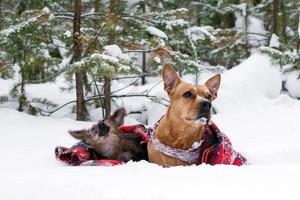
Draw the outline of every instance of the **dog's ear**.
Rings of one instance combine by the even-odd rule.
[[[70,135],[71,135],[75,138],[81,140],[85,139],[84,138],[84,134],[85,136],[86,130],[84,129],[82,130],[70,131],[72,130],[69,131]]]
[[[126,111],[124,107],[120,107],[122,108],[118,108],[113,114],[113,115],[110,116],[109,119],[111,122],[115,123],[115,125],[119,126],[123,125],[124,122],[124,118],[126,114]]]
[[[221,75],[219,74],[216,75],[207,80],[204,85],[208,88],[212,96],[212,100],[216,99],[217,97],[217,93],[220,86],[221,79]]]
[[[164,82],[164,88],[167,93],[170,94],[176,87],[181,81],[177,73],[170,64],[165,64],[163,67],[162,77]]]

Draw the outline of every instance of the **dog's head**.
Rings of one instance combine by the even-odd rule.
[[[220,74],[215,75],[205,82],[205,84],[196,86],[182,81],[174,69],[169,64],[165,64],[163,68],[163,73],[162,73],[164,84],[164,89],[168,94],[170,99],[170,103],[168,112],[169,118],[178,121],[184,121],[189,124],[190,122],[198,124],[202,120],[207,122],[210,120],[211,116],[212,101],[216,99],[218,90],[220,85]]]
[[[125,115],[126,115],[126,110],[123,108],[119,108],[107,119],[98,121],[98,123],[93,125],[91,128],[87,129],[73,131],[69,131],[69,132],[73,137],[82,141],[89,144],[93,145],[97,144],[98,145],[102,143],[108,142],[108,138],[117,138],[113,136],[117,136],[120,131],[119,131],[118,127],[123,124]]]

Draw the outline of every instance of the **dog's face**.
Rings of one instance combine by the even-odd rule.
[[[99,147],[102,145],[110,143],[113,141],[117,140],[117,135],[118,135],[120,131],[119,131],[118,127],[123,124],[124,119],[126,112],[124,108],[119,108],[119,109],[115,111],[113,115],[111,115],[108,119],[99,121],[90,128],[88,129],[79,130],[75,131],[69,131],[69,132],[73,137],[91,145],[98,145]]]
[[[220,84],[220,75],[218,74],[207,80],[205,84],[196,86],[185,82],[181,80],[174,69],[170,65],[166,64],[163,68],[163,73],[164,89],[168,94],[170,98],[170,103],[168,113],[170,119],[176,121],[183,121],[187,123],[201,124],[197,122],[203,121],[208,122],[211,116],[212,101],[217,98],[217,92],[219,88]]]

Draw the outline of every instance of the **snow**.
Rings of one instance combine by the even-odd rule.
[[[154,61],[159,64],[161,63],[161,59],[160,58],[156,56],[156,57],[153,58]]]
[[[101,59],[109,61],[110,62],[115,63],[119,62],[119,59],[113,56],[103,54],[95,53],[91,55],[91,59],[96,59],[103,60]]]
[[[263,20],[258,18],[259,17],[250,16],[249,14],[248,18],[248,22],[247,33],[248,31],[247,37],[248,43],[254,46],[265,45],[266,45],[268,41],[267,32],[264,26],[264,24]],[[241,30],[245,30],[245,16],[239,12],[236,12],[235,15],[236,19],[235,23],[235,27],[241,29]]]
[[[209,38],[211,40],[216,40],[216,38],[209,32],[213,30],[214,29],[210,26],[203,26],[199,27],[192,27],[187,29],[186,32],[186,36],[187,34],[190,38],[191,36],[192,41],[202,40],[206,40],[204,39]]]
[[[52,14],[51,13],[50,9],[48,7],[44,7],[41,11],[41,13],[48,15]]]
[[[27,94],[29,98],[45,98],[48,100],[57,104],[62,104],[67,102],[73,100],[75,96],[74,95],[73,93],[64,92],[64,95],[61,95],[61,91],[60,88],[66,86],[66,82],[64,76],[60,76],[56,78],[55,82],[49,82],[41,84],[28,84],[26,87]]]
[[[269,47],[273,47],[278,48],[280,47],[279,37],[275,34],[273,33],[271,37]]]
[[[35,17],[30,18],[27,20],[15,25],[12,25],[6,29],[0,31],[0,35],[7,37],[11,35],[12,34],[17,33],[37,22],[39,21],[42,16],[46,16],[48,18],[45,20],[52,19],[53,19],[54,16],[53,16],[50,11],[46,6],[45,8],[41,10],[41,14]]]
[[[299,80],[300,75],[298,71],[294,71],[289,73],[288,74],[286,78],[286,86],[285,84],[287,91],[288,89],[289,95],[290,93],[293,97],[297,97],[300,98],[300,78]]]
[[[13,25],[6,29],[0,31],[0,35],[2,35],[6,37],[10,36],[11,34],[20,32],[20,31],[29,26],[33,23],[37,21],[39,19],[36,17],[34,17],[26,21],[20,23],[16,25]]]
[[[290,26],[286,26],[285,32],[286,36],[291,37],[293,37],[295,34],[293,30]]]
[[[123,166],[109,167],[68,167],[54,159],[54,147],[60,145],[68,147],[77,142],[66,132],[71,129],[78,129],[90,127],[93,122],[81,122],[73,120],[68,115],[51,117],[32,116],[19,112],[8,106],[0,106],[1,131],[0,138],[0,177],[1,199],[97,199],[122,199],[126,200],[145,199],[193,199],[198,198],[223,199],[278,199],[297,199],[300,195],[298,184],[300,177],[300,128],[299,123],[300,101],[280,93],[282,76],[279,70],[272,63],[268,56],[254,54],[238,66],[222,74],[221,86],[217,100],[213,103],[218,113],[213,116],[213,120],[229,137],[232,141],[234,148],[248,158],[250,165],[241,167],[231,166],[213,166],[205,165],[197,166],[165,168],[145,162],[131,162]],[[116,100],[117,104],[125,106],[127,110],[134,110],[146,106],[149,118],[148,122],[151,127],[166,110],[166,107],[143,98],[125,98]],[[69,98],[68,93],[58,93],[58,88],[66,84],[62,77],[54,84],[42,84],[35,89],[30,85],[26,89],[30,97],[38,95],[46,97],[59,103],[65,98]],[[160,77],[150,77],[146,86],[131,86],[117,94],[142,93],[167,98]],[[112,92],[127,85],[129,80],[113,81]],[[0,79],[1,94],[11,82]],[[100,116],[101,111],[95,109],[92,113],[94,120]],[[126,119],[126,123],[137,123],[130,114]],[[205,74],[201,76],[201,82],[211,75]],[[190,75],[182,78],[190,82]],[[292,81],[291,85],[300,86]]]
[[[58,47],[59,52],[62,57],[66,57],[68,53],[68,48],[67,48],[65,43],[64,43],[57,37],[52,37],[52,41],[54,45]]]
[[[279,71],[275,67],[271,67],[272,63],[270,58],[266,56],[258,54],[250,57],[238,66],[226,72],[222,77],[221,89],[218,95],[218,98],[215,103],[216,108],[220,113],[225,112],[232,112],[232,109],[237,110],[242,109],[240,110],[247,109],[248,104],[252,104],[259,107],[263,106],[262,102],[267,98],[275,98],[280,95],[281,87],[281,75]]]
[[[66,30],[64,33],[64,36],[69,37],[73,36],[72,35],[72,32],[70,30]]]
[[[163,39],[167,39],[168,38],[166,34],[162,31],[152,26],[148,26],[146,29],[146,31],[150,34],[158,37]]]
[[[298,30],[299,40],[300,38],[300,15],[299,18]]]
[[[173,30],[173,27],[179,27],[188,26],[189,24],[188,22],[182,19],[176,19],[174,20],[168,20],[164,22],[166,25],[166,29],[171,30]]]
[[[240,10],[241,10],[243,18],[244,17],[247,15],[247,3],[240,3],[242,4],[234,5],[232,6],[236,8]]]
[[[104,53],[114,57],[128,61],[132,60],[131,59],[129,55],[122,53],[122,51],[119,46],[114,44],[115,45],[108,45],[103,47],[103,48],[105,51]]]

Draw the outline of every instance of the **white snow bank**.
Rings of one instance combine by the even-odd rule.
[[[1,133],[0,138],[0,185],[2,199],[43,199],[47,200],[60,199],[121,199],[125,200],[156,199],[192,199],[200,197],[214,199],[262,199],[297,199],[300,195],[298,184],[300,177],[300,128],[299,123],[300,101],[280,93],[281,77],[276,68],[272,66],[268,57],[256,54],[235,68],[224,73],[218,97],[215,103],[218,114],[213,116],[213,120],[223,132],[227,134],[233,143],[233,147],[247,157],[251,165],[239,167],[231,166],[211,166],[207,165],[184,167],[164,168],[145,162],[131,162],[124,166],[110,167],[68,167],[54,159],[54,148],[58,145],[70,147],[77,141],[67,134],[67,130],[87,128],[91,126],[92,122],[80,122],[65,118],[57,119],[50,117],[33,117],[10,108],[0,108]],[[148,107],[149,124],[153,125],[166,111],[165,107],[144,98],[129,98],[117,99],[117,103],[126,107],[129,111],[139,109],[143,106]],[[144,86],[130,86],[116,94],[123,94],[137,93],[144,94],[152,88],[149,94],[167,98],[160,77],[148,78],[148,83]],[[58,80],[57,84],[34,90],[31,85],[27,89],[30,97],[38,95],[48,97],[57,102],[62,98],[68,98],[65,93],[57,93],[58,85],[65,83]],[[129,80],[123,80],[112,84],[112,92],[129,84]],[[93,118],[97,119],[101,112],[98,108],[92,112]],[[8,82],[0,79],[0,92]],[[135,123],[134,119],[127,117],[125,123]]]
[[[295,72],[291,72],[287,75],[286,80],[286,85],[285,85],[289,93],[290,94],[294,97],[296,97],[300,98],[300,81],[299,77],[300,75],[298,71],[293,71]]]
[[[236,109],[228,110],[226,114],[218,114],[212,119],[218,124],[220,129],[226,133],[232,141],[235,148],[244,154],[248,159],[251,164],[267,164],[300,162],[300,148],[299,144],[300,138],[300,130],[298,113],[300,112],[300,102],[289,97],[283,94],[275,99],[265,99],[261,98],[261,105],[257,104],[249,104],[245,103],[244,109],[239,111]]]
[[[5,80],[1,78],[0,79],[0,85],[1,87],[0,92],[0,96],[7,96],[11,90],[12,88],[13,83],[14,85],[14,81],[10,79],[6,80]]]
[[[63,104],[76,98],[75,93],[71,92],[64,91],[62,96],[62,93],[61,88],[67,86],[67,83],[64,77],[65,76],[58,76],[54,82],[50,82],[41,84],[28,84],[26,87],[26,93],[28,98],[30,99],[35,98],[39,98],[46,99],[57,104]]]
[[[2,189],[1,198],[6,199],[43,199],[47,200],[60,199],[108,199],[138,200],[142,198],[149,199],[191,199],[199,197],[200,192],[202,198],[221,199],[246,199],[258,199],[262,198],[281,199],[296,199],[300,194],[297,183],[300,178],[300,162],[292,163],[287,159],[299,158],[299,152],[295,152],[292,146],[285,149],[285,164],[281,164],[280,146],[274,140],[276,136],[269,138],[265,138],[267,143],[273,144],[273,148],[256,148],[257,134],[250,134],[250,130],[245,132],[240,132],[239,135],[247,133],[247,137],[243,135],[240,146],[244,146],[245,142],[252,143],[252,150],[256,158],[261,158],[274,164],[266,165],[250,157],[254,161],[252,165],[240,167],[232,166],[211,166],[207,165],[184,167],[163,168],[146,162],[131,162],[126,165],[113,167],[67,167],[54,159],[54,149],[56,145],[70,146],[77,141],[67,134],[68,129],[77,129],[89,127],[92,123],[74,121],[69,119],[58,119],[42,117],[34,117],[9,109],[0,108],[0,119],[2,132],[0,136],[0,157],[1,161],[0,170],[0,185]],[[230,115],[219,115],[216,120],[219,125],[236,132],[241,128],[248,129],[246,120],[239,119],[240,125],[233,124]],[[295,123],[285,134],[285,139],[294,140],[294,145],[299,139],[298,129]],[[280,105],[285,109],[287,98],[274,102],[274,105]],[[277,128],[287,128],[270,126],[269,133],[280,132]],[[275,116],[269,120],[276,123]],[[267,150],[276,154],[265,154]],[[248,152],[244,152],[249,158]],[[286,136],[293,136],[293,139]]]
[[[285,165],[269,166],[251,166],[247,167],[217,166],[213,167],[205,165],[198,167],[187,167],[163,168],[148,164],[144,162],[138,163],[131,163],[125,166],[111,167],[51,167],[43,169],[29,169],[17,171],[9,171],[1,176],[0,185],[2,189],[2,199],[42,199],[46,200],[61,199],[84,200],[100,199],[107,200],[138,200],[142,199],[151,200],[158,200],[196,199],[200,197],[213,200],[220,199],[241,200],[249,200],[265,198],[274,200],[289,199],[297,199],[300,194],[298,187],[298,182],[300,177],[299,168],[299,164],[292,166]]]
[[[232,110],[236,110],[238,108],[248,108],[251,104],[251,106],[255,105],[259,108],[263,108],[265,98],[274,98],[280,95],[281,87],[281,75],[278,69],[274,66],[272,66],[272,62],[268,56],[257,54],[251,56],[246,60],[238,66],[228,71],[222,76],[221,87],[216,104],[216,106],[219,112],[226,112],[224,111],[232,112]]]

